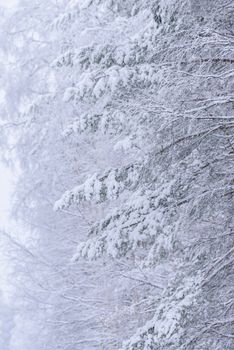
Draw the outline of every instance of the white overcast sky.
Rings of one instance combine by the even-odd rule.
[[[17,0],[0,0],[0,7],[8,8],[12,8],[13,7],[17,4]]]
[[[0,160],[0,229],[9,227],[9,210],[11,206],[11,196],[13,184],[12,180],[13,176],[11,172],[7,168],[4,164],[3,165]],[[0,7],[3,7],[7,9],[10,9],[15,7],[18,1],[19,0],[0,0]],[[1,102],[1,97],[0,99],[0,104]]]
[[[1,161],[0,162],[0,229],[9,227],[9,210],[11,206],[11,196],[13,185],[13,175]],[[14,8],[17,4],[19,0],[0,0],[0,7],[2,7],[8,9]],[[1,102],[1,95],[0,97],[0,104]]]
[[[11,196],[13,183],[12,182],[12,174],[4,165],[0,163],[0,228],[5,228],[9,227],[9,210],[11,206]]]
[[[13,176],[12,172],[0,161],[0,233],[2,229],[11,234],[11,227],[13,226],[10,217],[9,212],[12,206],[12,201],[11,197],[13,190]],[[0,292],[2,292],[6,300],[10,294],[11,287],[8,282],[8,276],[10,272],[10,266],[8,260],[6,259],[5,252],[1,251],[2,246],[1,245],[1,239],[0,242]],[[10,11],[16,7],[18,0],[0,0],[0,8],[2,7]],[[0,103],[2,102],[1,99],[1,93],[0,96]],[[2,121],[0,120],[0,125]],[[0,114],[0,118],[1,120],[1,116]]]
[[[2,229],[7,232],[11,233],[11,227],[12,225],[9,213],[11,206],[11,195],[13,187],[13,174],[0,162],[0,235]],[[11,288],[8,282],[8,278],[10,271],[10,266],[8,261],[5,255],[9,253],[4,250],[2,252],[2,242],[0,236],[0,291],[3,295],[6,301],[11,292]]]

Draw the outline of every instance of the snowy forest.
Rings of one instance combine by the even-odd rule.
[[[0,8],[0,135],[1,161],[5,162],[14,176],[15,183],[11,204],[12,229],[0,229],[0,262],[4,260],[5,278],[0,283],[0,350],[234,350],[234,112],[234,0],[19,0],[13,9]]]

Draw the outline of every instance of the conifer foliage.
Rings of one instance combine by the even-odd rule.
[[[20,167],[20,176],[15,195],[14,215],[29,233],[22,240],[32,254],[28,276],[25,262],[19,272],[25,288],[18,310],[19,316],[24,322],[16,322],[14,333],[21,337],[20,345],[13,341],[12,350],[51,348],[65,350],[91,349],[152,350],[230,350],[234,347],[233,260],[233,183],[234,127],[233,104],[233,46],[234,34],[233,17],[234,3],[224,0],[118,0],[24,1],[3,26],[7,39],[4,55],[14,62],[4,72],[6,122],[14,136],[13,154]],[[36,311],[39,304],[38,317],[31,326],[41,330],[43,338],[39,340],[35,329],[24,332],[23,328],[30,318],[29,308]]]

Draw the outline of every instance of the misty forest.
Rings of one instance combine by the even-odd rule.
[[[11,200],[11,226],[0,230],[0,255],[4,272],[0,285],[0,350],[234,350],[234,112],[234,0],[19,0],[13,8],[0,7],[0,136],[1,162],[7,165],[14,177],[14,188]]]

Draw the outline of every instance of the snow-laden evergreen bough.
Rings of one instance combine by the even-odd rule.
[[[16,120],[26,126],[17,135],[16,149],[23,175],[16,194],[18,204],[17,213],[31,225],[32,235],[36,241],[35,252],[38,257],[42,254],[44,267],[38,267],[36,271],[41,280],[40,300],[46,298],[50,301],[41,320],[41,329],[47,329],[43,343],[50,348],[70,349],[173,350],[231,350],[234,344],[233,291],[233,156],[234,152],[233,79],[233,5],[231,1],[211,0],[151,0],[119,1],[90,0],[59,2],[54,8],[55,17],[42,5],[31,9],[32,23],[46,11],[46,22],[28,34],[32,58],[23,64],[24,80],[30,82],[21,93]],[[49,33],[49,42],[43,39]],[[29,349],[30,340],[23,349]],[[22,59],[23,52],[16,53]],[[36,349],[42,345],[36,342]]]

